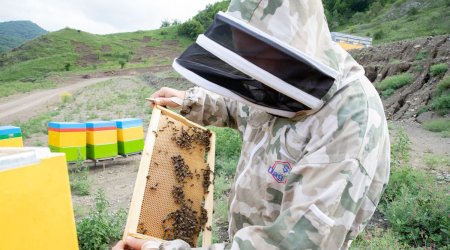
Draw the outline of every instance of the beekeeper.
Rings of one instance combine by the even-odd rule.
[[[371,82],[365,77],[363,68],[345,51],[332,41],[321,0],[281,0],[275,1],[231,0],[228,12],[216,14],[214,23],[172,64],[176,71],[198,86],[185,91],[163,88],[151,95],[156,104],[181,108],[181,113],[191,120],[204,125],[227,126],[238,130],[242,139],[242,149],[229,199],[229,242],[211,245],[210,249],[346,249],[363,229],[373,214],[388,180],[390,158],[388,129],[381,101]],[[178,240],[162,243],[150,241],[142,249],[190,249],[185,241]]]

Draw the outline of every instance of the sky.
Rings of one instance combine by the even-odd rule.
[[[139,30],[150,30],[159,28],[163,19],[170,21],[175,20],[184,21],[194,16],[208,4],[216,3],[220,0],[0,0],[0,22],[22,20],[27,20],[32,21],[44,29],[50,31],[55,31],[67,27],[78,29],[91,33],[98,34],[106,34],[124,32],[131,32]]]

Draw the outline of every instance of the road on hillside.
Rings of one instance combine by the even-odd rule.
[[[118,77],[104,77],[100,78],[94,78],[82,80],[72,84],[53,89],[42,90],[31,93],[18,95],[11,98],[6,98],[6,100],[0,100],[0,125],[8,125],[15,121],[20,121],[28,119],[36,114],[40,113],[51,104],[60,101],[60,94],[67,92],[72,93],[77,90],[96,83],[112,79]]]

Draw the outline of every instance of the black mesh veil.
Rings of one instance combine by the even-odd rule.
[[[174,62],[178,65],[204,79],[207,84],[213,84],[228,90],[251,103],[272,109],[290,112],[296,112],[315,108],[302,101],[304,95],[319,101],[328,91],[335,80],[318,69],[302,57],[295,54],[276,43],[232,21],[221,15],[216,15],[214,22],[204,34],[203,39],[192,45]],[[261,76],[260,71],[273,75],[277,81],[271,81]],[[293,94],[292,85],[297,91],[301,94]],[[212,44],[220,47],[209,47],[208,44]],[[257,67],[246,67],[249,63]],[[230,60],[227,55],[233,55]],[[243,61],[247,64],[239,64]],[[249,68],[256,68],[256,71]],[[213,48],[221,48],[219,50]]]

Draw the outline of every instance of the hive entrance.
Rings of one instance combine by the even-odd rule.
[[[135,233],[166,240],[183,239],[192,246],[196,246],[198,235],[202,229],[210,228],[212,212],[212,169],[214,165],[214,135],[208,130],[199,126],[172,112],[162,108],[154,109],[148,133],[134,192],[125,234]],[[203,230],[203,246],[210,244],[210,230]]]

